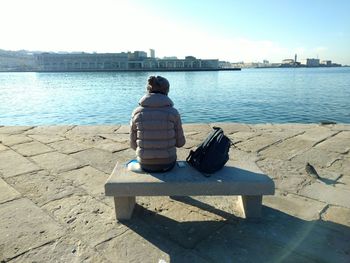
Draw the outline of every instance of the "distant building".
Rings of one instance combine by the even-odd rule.
[[[150,56],[151,58],[155,58],[155,50],[154,49],[150,49]]]
[[[320,65],[320,61],[319,59],[311,58],[307,58],[304,62],[306,67],[319,67]]]
[[[134,51],[136,52],[120,53],[68,53],[64,54],[52,53],[44,53],[36,54],[35,57],[36,64],[39,71],[117,71],[140,70],[219,70],[219,63],[218,59],[197,59],[193,56],[189,56],[184,59],[178,59],[175,57],[163,59],[159,59],[151,57],[147,57],[147,53],[143,51]]]
[[[325,66],[332,66],[332,61],[330,60],[324,60],[320,62],[322,63],[321,64]]]

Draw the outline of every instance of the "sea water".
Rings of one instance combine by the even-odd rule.
[[[0,73],[0,125],[52,125],[75,124],[86,125],[109,124],[128,124],[133,109],[138,106],[139,99],[145,94],[147,77],[151,75],[160,75],[166,77],[170,83],[170,91],[169,96],[180,113],[184,123],[213,122],[270,123],[316,123],[322,121],[333,121],[339,123],[350,123],[350,68],[286,68],[264,69],[243,69],[239,71],[185,72],[105,72],[67,73]]]

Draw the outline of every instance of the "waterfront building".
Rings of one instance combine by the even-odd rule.
[[[154,49],[150,49],[150,56],[151,58],[155,58],[155,50]]]
[[[310,58],[312,59],[307,59],[306,64],[306,66],[311,67],[316,67],[320,66],[320,60],[318,59]]]
[[[321,65],[328,66],[332,66],[332,61],[330,60],[323,60],[322,62],[321,60]]]
[[[217,70],[220,68],[218,59],[198,59],[192,56],[188,56],[184,59],[177,59],[176,57],[172,57],[163,59],[153,58],[151,52],[151,57],[147,57],[147,53],[143,51],[134,51],[136,52],[108,53],[68,53],[64,54],[54,53],[42,53],[34,55],[38,71],[117,71],[140,70]]]

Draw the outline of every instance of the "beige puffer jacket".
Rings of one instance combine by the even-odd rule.
[[[173,103],[169,97],[165,95],[157,93],[149,93],[142,97],[139,102],[139,106],[133,112],[130,127],[130,147],[136,151],[138,161],[143,164],[169,164],[176,161],[176,147],[182,147],[185,143],[185,138],[183,132],[181,120],[180,116],[177,110],[173,107]]]

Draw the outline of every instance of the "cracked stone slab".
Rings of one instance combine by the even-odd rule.
[[[91,147],[80,143],[75,142],[71,140],[62,140],[60,141],[55,142],[48,144],[48,145],[56,150],[61,153],[65,154],[69,154],[74,153],[85,150],[90,148]]]
[[[336,205],[348,208],[350,208],[350,190],[347,190],[340,187],[325,184],[321,182],[315,182],[311,184],[304,187],[299,193],[301,195],[318,200],[324,202],[328,204]]]
[[[122,125],[114,131],[116,134],[129,134],[130,132],[130,125]]]
[[[348,208],[341,207],[335,206],[329,206],[326,211],[322,214],[322,220],[331,222],[345,226],[350,227],[350,209]]]
[[[135,151],[131,149],[126,150],[114,153],[112,153],[98,149],[93,148],[69,155],[84,162],[95,168],[108,174],[112,172],[114,167],[117,162],[121,163],[125,163],[130,160],[135,158]]]
[[[74,195],[65,198],[53,201],[43,206],[42,208],[53,216],[57,220],[68,229],[70,233],[92,248],[100,243],[117,236],[127,231],[127,227],[116,222],[114,209],[95,199],[87,195],[82,196]]]
[[[0,144],[0,151],[10,150],[9,149],[9,148],[4,145]]]
[[[115,133],[109,134],[103,133],[98,135],[101,136],[105,138],[116,142],[123,143],[127,143],[129,146],[129,142],[130,138],[129,134],[121,133]]]
[[[329,151],[339,153],[345,153],[349,151],[350,149],[350,131],[344,131],[328,139],[315,146],[315,148],[324,150],[325,151]]]
[[[95,248],[107,257],[106,258],[112,262],[117,259],[121,262],[139,262],[150,263],[159,262],[157,263],[166,262],[191,262],[206,263],[205,259],[188,250],[187,250],[168,240],[163,237],[149,228],[149,225],[145,224],[139,220],[134,220],[133,223],[127,225],[132,229],[127,231],[123,234],[117,237],[102,243]]]
[[[5,203],[0,205],[0,247],[4,251],[0,251],[5,261],[23,253],[31,249],[41,246],[58,238],[65,234],[65,230],[50,217],[39,208],[27,199],[22,198]]]
[[[7,146],[10,146],[23,143],[29,142],[33,141],[33,139],[21,134],[17,135],[14,135],[0,134],[0,142],[3,142],[1,143]]]
[[[28,262],[91,262],[102,263],[108,260],[102,255],[95,250],[90,248],[86,245],[80,240],[72,236],[68,235],[60,238],[51,243],[45,245],[41,247],[31,250],[24,254],[17,257],[11,261],[11,263]]]
[[[210,126],[209,124],[185,124],[184,123],[183,128],[184,133],[196,131],[199,131],[204,133],[208,133],[212,131],[213,130]]]
[[[325,208],[327,204],[311,199],[303,197],[293,194],[282,194],[277,192],[274,196],[263,196],[263,205],[267,206],[274,209],[298,218],[309,221],[314,220],[318,220],[320,217],[320,212]]]
[[[66,132],[76,126],[72,125],[59,125],[57,126],[38,126],[25,132],[25,134],[41,134],[58,135],[64,135]]]
[[[323,222],[302,220],[275,210],[268,208],[266,209],[268,214],[263,218],[259,224],[243,221],[243,222],[228,224],[214,233],[207,239],[199,244],[196,249],[203,257],[207,258],[212,262],[229,262],[234,258],[236,262],[338,262],[346,262],[349,258],[348,254],[350,249],[348,236],[341,236],[335,231],[327,227]]]
[[[0,177],[0,204],[6,202],[19,198],[22,195],[12,187],[2,179]]]
[[[317,128],[307,130],[304,134],[299,135],[283,141],[280,143],[271,146],[259,152],[260,155],[264,157],[287,160],[310,149],[315,145],[320,142],[333,135],[337,133],[324,128],[317,127]]]
[[[82,190],[75,187],[68,182],[63,181],[62,179],[52,175],[45,171],[36,172],[9,178],[8,182],[16,189],[28,198],[39,206],[41,206],[51,201],[59,199],[75,194],[85,194]]]
[[[36,140],[45,144],[46,144],[58,141],[65,140],[65,138],[61,136],[57,135],[49,134],[51,135],[43,134],[29,134],[28,136]]]
[[[62,154],[57,152],[49,152],[51,153],[47,153],[31,157],[31,159],[41,167],[50,171],[55,172],[59,172],[71,170],[84,166],[86,163],[77,159],[74,158],[69,155]]]
[[[256,132],[252,131],[248,132],[242,131],[244,132],[239,132],[232,134],[227,135],[227,137],[231,139],[232,143],[236,144],[240,142],[244,142],[256,137],[260,136],[261,134],[260,132]]]
[[[83,189],[90,195],[101,198],[104,197],[104,185],[109,176],[109,175],[94,168],[90,166],[85,166],[85,167],[78,169],[66,172],[61,173],[57,176],[63,180]]]
[[[33,142],[24,143],[17,145],[12,146],[11,148],[22,155],[26,157],[27,156],[31,156],[40,154],[54,151],[55,150],[47,146],[46,145],[36,141],[31,141]]]
[[[295,156],[292,160],[301,164],[307,165],[305,164],[308,162],[313,165],[316,166],[324,168],[330,166],[335,160],[339,159],[340,155],[339,153],[332,152],[317,148],[312,148],[304,152],[299,155]]]
[[[3,126],[5,127],[0,127],[0,134],[19,134],[24,132],[33,128],[34,127],[28,126]]]
[[[224,222],[221,217],[210,212],[204,213],[205,212],[200,213],[185,203],[181,202],[170,202],[160,211],[152,211],[141,208],[135,211],[135,216],[140,218],[154,229],[156,232],[178,244],[186,248],[193,248],[210,234],[223,226]],[[175,229],[177,231],[171,231]]]
[[[0,171],[3,175],[5,178],[25,173],[41,170],[41,168],[24,157],[17,153],[11,150],[6,150],[8,151],[4,151],[0,152]]]
[[[286,139],[290,137],[292,137],[300,133],[296,131],[292,132],[283,131],[285,132],[279,132],[265,133],[260,136],[257,136],[247,141],[241,141],[243,142],[237,144],[237,147],[241,149],[242,150],[250,152],[256,152],[260,151],[269,146],[276,143],[281,142]]]
[[[249,125],[240,123],[211,123],[210,126],[213,127],[218,127],[222,128],[225,134],[226,135],[227,135],[238,132],[247,132],[251,131],[251,129]]]
[[[93,144],[93,147],[111,152],[113,153],[116,152],[128,149],[129,147],[129,143],[124,142],[124,143],[117,142],[107,139],[105,139],[105,140],[97,142],[98,143]]]
[[[82,126],[77,126],[66,133],[69,134],[78,134],[76,135],[83,134],[96,134],[96,135],[100,133],[112,133],[117,130],[120,126],[121,125],[106,125],[90,126],[86,126],[80,125]]]

